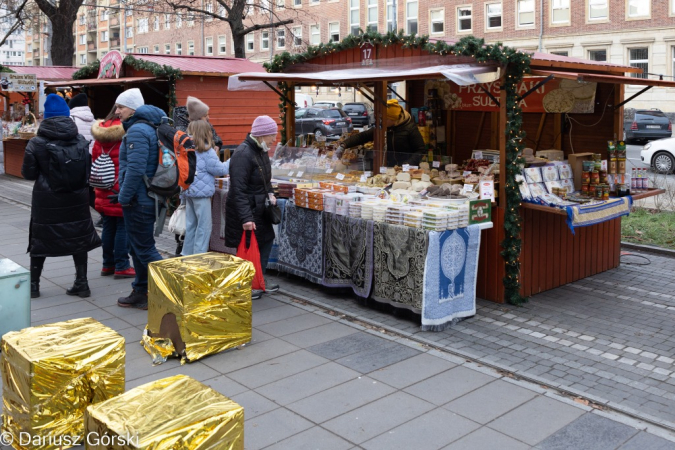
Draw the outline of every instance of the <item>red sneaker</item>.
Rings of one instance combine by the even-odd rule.
[[[114,271],[114,279],[131,278],[135,278],[136,275],[135,270],[132,266],[127,269],[122,271]]]
[[[101,276],[110,276],[115,274],[115,270],[114,267],[112,268],[103,267],[101,270]]]

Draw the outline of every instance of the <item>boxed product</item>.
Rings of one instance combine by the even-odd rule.
[[[515,180],[518,184],[522,199],[525,200],[530,200],[532,197],[529,187],[525,180],[525,178],[521,175],[515,175]]]
[[[146,351],[153,356],[153,363],[163,363],[170,354],[181,355],[182,362],[198,360],[204,356],[242,345],[251,340],[251,285],[255,270],[251,262],[226,254],[212,252],[152,262],[149,267],[148,302],[148,323],[143,341]]]
[[[573,173],[575,190],[581,190],[582,180],[583,165],[583,161],[593,161],[593,153],[574,153],[568,155],[568,162],[570,166]]]
[[[551,182],[560,180],[558,168],[555,166],[546,166],[541,168],[543,181],[546,182]]]
[[[573,179],[573,173],[570,165],[568,164],[561,164],[557,166],[557,167],[559,175],[559,179],[562,180],[569,179]]]
[[[15,443],[19,443],[21,437],[27,435],[34,439],[40,439],[40,449],[58,449],[64,441],[58,438],[73,438],[73,446],[84,433],[84,416],[86,407],[104,401],[123,393],[125,388],[125,339],[110,328],[91,318],[84,318],[33,327],[7,333],[1,338],[1,361],[3,384],[3,415],[2,432],[8,434]]]
[[[139,386],[119,396],[87,408],[84,425],[88,436],[100,436],[108,439],[91,439],[87,446],[87,450],[130,450],[219,449],[244,450],[244,411],[243,407],[209,387],[185,375],[177,375]]]
[[[539,197],[547,193],[548,193],[546,187],[544,183],[529,183],[528,186],[531,194],[533,198]]]
[[[567,194],[571,194],[575,191],[574,184],[572,179],[564,179],[559,182],[562,188],[564,188]]]
[[[524,169],[524,171],[525,177],[528,183],[542,183],[543,179],[541,171],[539,167],[530,167],[532,168],[528,168]]]
[[[553,189],[557,189],[562,188],[562,185],[560,181],[548,181],[545,183],[546,189],[549,193],[553,193]]]

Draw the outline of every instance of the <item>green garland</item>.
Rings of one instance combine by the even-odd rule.
[[[0,64],[0,72],[11,73],[15,73],[10,67]]]
[[[442,41],[430,43],[427,36],[405,36],[402,30],[397,33],[391,32],[384,35],[371,32],[363,33],[358,36],[351,35],[340,42],[333,42],[308,47],[306,52],[293,55],[287,52],[277,55],[272,62],[263,64],[268,72],[280,72],[291,65],[305,62],[311,59],[339,51],[351,49],[366,43],[389,45],[402,44],[404,48],[422,48],[427,52],[442,55],[452,55],[470,56],[479,62],[495,62],[506,69],[503,88],[506,92],[506,135],[505,214],[504,223],[505,237],[501,244],[503,250],[501,254],[505,261],[505,275],[503,282],[505,289],[505,300],[511,304],[520,305],[528,300],[520,295],[520,258],[522,243],[520,238],[521,228],[520,206],[521,196],[515,176],[521,173],[521,168],[525,161],[522,155],[525,133],[521,130],[522,122],[522,111],[517,93],[519,85],[524,75],[530,71],[530,55],[498,43],[486,45],[484,39],[467,36],[452,45]],[[281,142],[285,141],[285,112],[283,99],[280,104],[282,122],[284,126]]]
[[[133,55],[127,55],[122,62],[136,70],[140,70],[149,72],[154,76],[168,78],[169,82],[169,92],[166,97],[169,105],[169,114],[171,114],[173,109],[177,104],[176,87],[176,80],[181,79],[182,75],[181,70],[165,65],[160,65],[156,63],[135,58]],[[90,78],[98,73],[101,61],[97,60],[83,67],[73,74],[73,79],[81,79]]]

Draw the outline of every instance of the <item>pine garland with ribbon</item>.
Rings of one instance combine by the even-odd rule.
[[[166,97],[169,107],[169,114],[171,114],[173,109],[177,104],[176,87],[176,80],[181,79],[182,75],[181,70],[166,65],[162,65],[149,61],[138,59],[131,55],[127,55],[122,62],[136,70],[150,72],[153,76],[167,78],[169,82],[169,92]],[[96,60],[90,64],[83,67],[73,74],[73,79],[82,79],[91,78],[98,73],[100,66],[100,61]]]
[[[486,45],[484,40],[469,35],[450,45],[442,40],[431,44],[427,36],[405,36],[402,30],[397,33],[391,32],[384,35],[372,32],[362,33],[357,36],[350,35],[340,42],[333,42],[308,47],[306,52],[292,55],[287,52],[278,55],[269,63],[263,64],[268,72],[280,72],[292,65],[340,51],[351,49],[366,43],[389,45],[402,44],[404,48],[421,48],[430,53],[453,56],[470,56],[480,63],[494,62],[506,70],[501,88],[506,91],[506,172],[504,181],[505,185],[505,214],[504,223],[505,237],[501,244],[503,250],[501,254],[505,262],[505,275],[503,282],[505,289],[505,300],[511,304],[520,305],[528,300],[520,295],[520,256],[522,247],[520,206],[521,196],[515,176],[521,174],[521,168],[525,161],[522,156],[525,134],[522,130],[522,110],[518,93],[518,88],[525,74],[530,72],[530,55],[499,43]],[[280,104],[282,122],[284,126],[281,142],[285,142],[285,111],[283,98]],[[285,88],[284,94],[289,90]]]

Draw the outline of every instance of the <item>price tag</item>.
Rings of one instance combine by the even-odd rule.
[[[435,168],[439,168],[440,166],[440,161],[433,161],[432,166]]]
[[[329,168],[330,169],[327,169],[325,173],[329,174],[333,172],[333,169]]]
[[[291,170],[288,174],[289,177],[292,177],[294,174],[293,170],[292,172]]]
[[[345,175],[341,173],[337,173],[336,176],[337,179],[340,180],[344,180],[345,176]]]
[[[481,181],[479,191],[480,195],[480,199],[487,199],[494,200],[494,182],[490,180]]]
[[[469,193],[473,192],[474,186],[473,184],[465,184],[463,190],[464,193]]]
[[[474,151],[473,154],[473,158],[476,159],[483,159],[483,156],[482,151]]]
[[[407,164],[403,164],[402,169],[403,172],[408,172],[410,170],[410,166]]]
[[[360,182],[366,182],[368,177],[367,176],[366,174],[362,174],[360,178]]]
[[[372,172],[370,171],[365,171],[364,174],[366,177],[370,177],[372,176]]]
[[[297,174],[298,177],[302,177],[304,173],[303,171],[299,171]]]
[[[387,167],[380,167],[380,174],[386,174],[387,170]]]
[[[419,169],[419,166],[417,166],[409,165],[409,168],[412,169],[416,170]]]
[[[473,173],[470,171],[463,171],[463,177],[465,177],[470,175]]]

